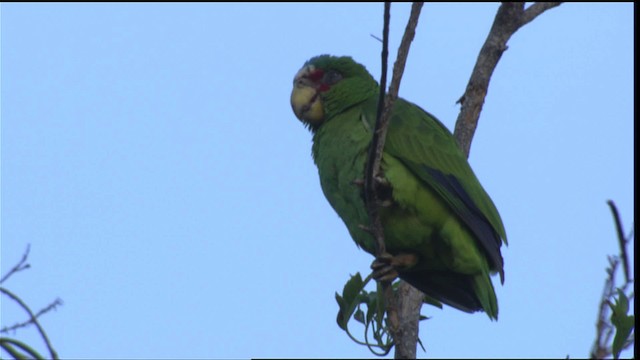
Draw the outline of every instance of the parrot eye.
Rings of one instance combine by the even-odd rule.
[[[334,84],[341,80],[342,80],[342,75],[338,72],[334,70],[328,70],[324,75],[322,80],[323,84],[329,85],[329,86]]]

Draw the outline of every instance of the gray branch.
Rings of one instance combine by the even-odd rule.
[[[5,288],[0,287],[0,292],[4,294],[10,298],[15,302],[21,306],[28,314],[30,316],[30,320],[36,327],[47,348],[52,359],[58,359],[57,354],[53,348],[49,339],[44,330],[38,321],[37,317],[29,307],[16,295],[11,292]]]
[[[415,35],[415,30],[423,3],[413,3],[410,16],[400,45],[394,66],[392,79],[388,94],[385,97],[387,69],[389,16],[390,3],[386,1],[383,34],[382,69],[380,85],[380,95],[376,123],[370,148],[365,177],[365,198],[371,223],[371,231],[376,241],[377,246],[376,253],[378,257],[386,253],[383,229],[379,214],[379,202],[377,196],[375,179],[379,178],[380,170],[380,164],[384,147],[387,129],[393,105],[398,96],[399,88],[409,51],[410,45]],[[406,318],[407,313],[402,306],[398,315],[398,305],[390,282],[387,281],[380,283],[385,300],[390,332],[395,344],[395,358],[416,358],[417,329],[414,336],[403,336],[410,333],[402,327],[401,319]]]
[[[461,110],[456,122],[454,134],[459,146],[468,157],[472,141],[489,86],[490,79],[502,55],[507,48],[507,43],[511,36],[520,28],[534,19],[545,11],[561,4],[560,2],[535,3],[525,10],[525,2],[514,3],[504,2],[499,8],[488,36],[480,52],[464,94],[458,101],[461,105]]]

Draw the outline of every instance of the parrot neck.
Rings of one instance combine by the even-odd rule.
[[[329,121],[353,107],[378,95],[378,86],[373,78],[350,78],[342,81],[328,91],[323,96],[323,101],[325,113],[325,123]]]
[[[329,168],[336,166],[340,167],[346,164],[335,165],[339,160],[327,160],[334,157],[338,159],[366,156],[372,136],[372,126],[367,119],[370,117],[375,121],[375,103],[372,97],[370,101],[360,105],[354,105],[335,117],[332,121],[326,121],[314,134],[313,138],[312,155],[317,166],[320,166],[320,162],[327,163],[333,163]],[[369,108],[374,111],[368,111]]]

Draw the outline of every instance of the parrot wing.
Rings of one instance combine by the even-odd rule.
[[[500,251],[501,241],[506,242],[505,230],[496,207],[481,185],[449,130],[433,116],[418,106],[398,98],[393,110],[386,139],[385,152],[397,158],[412,171],[414,175],[439,194],[470,230],[486,253],[493,269],[499,271],[502,282],[504,281],[503,260]]]

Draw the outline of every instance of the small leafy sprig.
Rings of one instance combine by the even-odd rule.
[[[633,284],[635,280],[631,278],[630,266],[627,248],[628,244],[634,241],[635,235],[633,229],[625,238],[625,234],[618,210],[614,202],[610,200],[607,201],[614,219],[620,251],[620,255],[608,257],[609,265],[606,270],[607,274],[599,308],[598,317],[596,324],[596,337],[591,352],[591,359],[602,359],[613,355],[614,359],[618,359],[622,351],[634,345],[635,341],[635,315],[630,313],[629,302],[634,300]],[[625,282],[620,286],[616,285],[616,274],[621,264]]]
[[[371,274],[363,280],[359,272],[350,278],[344,287],[341,295],[336,292],[335,296],[340,310],[337,315],[337,325],[344,330],[353,341],[361,345],[367,346],[372,353],[379,356],[386,356],[394,346],[393,337],[390,333],[388,321],[385,315],[385,300],[379,282],[376,291],[370,291],[364,290],[372,278]],[[348,325],[352,318],[364,326],[363,336],[364,340],[356,338],[351,332]],[[443,304],[425,295],[422,302],[441,308]],[[396,281],[391,286],[395,297],[397,295],[400,282]],[[420,315],[419,321],[428,319],[428,316]],[[420,339],[417,343],[424,349]]]

